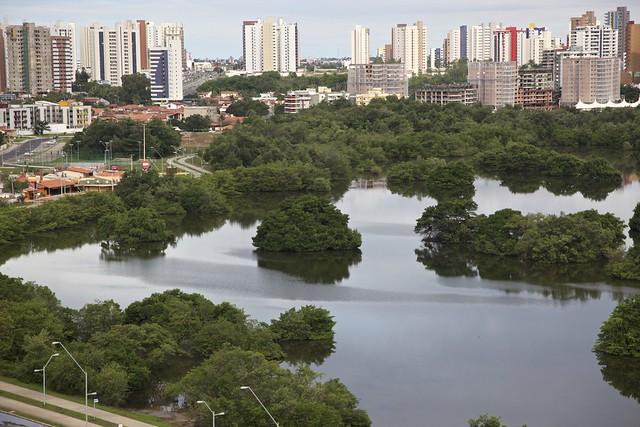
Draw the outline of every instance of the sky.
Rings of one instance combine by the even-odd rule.
[[[183,22],[185,29],[185,46],[194,58],[213,58],[240,57],[242,49],[241,21],[271,16],[284,18],[287,22],[298,22],[301,54],[303,58],[350,56],[350,31],[357,24],[370,28],[371,55],[375,55],[375,48],[390,42],[391,27],[399,23],[412,23],[420,19],[428,26],[429,48],[440,47],[447,31],[465,24],[472,25],[484,22],[496,22],[523,27],[531,23],[551,29],[555,36],[565,37],[570,16],[579,16],[586,10],[594,10],[598,19],[603,20],[604,13],[624,4],[631,9],[631,19],[640,19],[632,4],[606,0],[537,0],[533,1],[511,0],[325,0],[318,1],[297,0],[86,0],[0,0],[0,19],[11,24],[26,21],[47,25],[59,20],[85,25],[94,22],[110,25],[125,19],[144,19],[156,22]]]

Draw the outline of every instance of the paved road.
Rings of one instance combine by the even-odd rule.
[[[20,143],[14,143],[7,149],[2,152],[2,156],[5,163],[16,163],[24,158],[24,154],[31,151],[32,152],[36,150],[40,147],[47,141],[51,140],[53,138],[48,137],[44,138],[36,138]]]
[[[188,163],[187,161],[195,157],[195,155],[186,155],[182,156],[179,156],[168,159],[167,162],[170,167],[175,167],[186,172],[191,173],[195,177],[199,177],[205,174],[209,174],[209,171],[198,166]]]
[[[94,409],[90,406],[88,412],[90,416],[94,416],[100,419],[111,422],[115,424],[121,424],[128,427],[152,427],[152,425],[139,421],[98,409]],[[42,393],[1,381],[0,382],[0,389],[18,395],[36,400],[42,400]],[[47,402],[56,406],[72,410],[84,414],[85,406],[82,404],[52,396],[47,396]],[[16,407],[15,409],[23,412],[27,414],[32,414],[35,416],[41,416],[30,410],[23,410]],[[33,406],[27,405],[30,408],[38,408]],[[80,423],[84,426],[84,420]],[[65,422],[60,424],[67,425]]]
[[[46,422],[67,427],[85,427],[85,421],[77,419],[61,414],[47,410],[42,407],[33,406],[25,403],[9,399],[10,398],[0,397],[0,407],[8,412],[12,411],[16,411],[29,416],[40,419],[45,420]],[[98,424],[89,423],[88,427],[100,427]]]

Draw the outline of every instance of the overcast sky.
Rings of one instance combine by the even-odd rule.
[[[185,29],[186,47],[195,58],[240,56],[242,47],[241,24],[243,20],[274,16],[299,24],[302,57],[335,56],[350,56],[350,31],[355,24],[370,27],[372,53],[390,39],[391,27],[398,23],[411,23],[421,19],[427,25],[429,33],[429,47],[440,47],[444,36],[448,30],[465,24],[469,25],[492,21],[508,25],[525,26],[530,23],[550,28],[556,36],[564,37],[567,32],[569,17],[582,14],[585,10],[594,10],[601,21],[605,12],[623,4],[607,0],[537,0],[533,1],[511,0],[324,0],[317,1],[301,0],[127,0],[0,0],[0,17],[12,24],[26,21],[48,24],[61,20],[85,24],[96,22],[108,25],[123,19],[145,19],[158,22],[169,21],[183,22]],[[632,3],[626,3],[631,9],[631,19],[637,18]]]

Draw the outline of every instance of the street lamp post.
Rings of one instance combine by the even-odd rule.
[[[93,400],[93,405],[95,411],[96,406],[97,401],[98,402],[97,396],[97,392],[92,392],[87,394],[87,397],[91,396],[95,397],[91,400]],[[95,418],[95,414],[94,412],[94,416]]]
[[[54,357],[58,357],[59,355],[60,354],[56,352],[51,355],[45,364],[42,369],[35,369],[34,372],[42,372],[42,376],[43,380],[42,379],[43,391],[43,406],[46,406],[46,369],[48,365]]]
[[[241,386],[240,389],[243,390],[247,390],[251,392],[251,393],[258,402],[269,416],[276,426],[276,427],[280,427],[278,423],[271,414],[266,407],[251,388],[252,387],[246,386]]]
[[[57,345],[61,346],[74,362],[83,373],[85,377],[85,425],[88,425],[88,377],[87,373],[81,366],[73,356],[66,348],[62,343],[63,342],[55,341],[51,345]]]
[[[225,415],[225,412],[215,413],[206,402],[202,400],[199,400],[195,403],[200,404],[204,404],[211,413],[212,415],[212,427],[215,427],[215,417]]]

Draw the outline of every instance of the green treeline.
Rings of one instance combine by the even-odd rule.
[[[593,210],[564,215],[524,215],[519,211],[504,209],[487,216],[475,214],[476,205],[472,200],[447,200],[426,209],[417,222],[416,231],[422,234],[426,243],[460,243],[469,244],[479,253],[502,257],[514,257],[519,259],[542,263],[560,264],[569,263],[586,263],[611,258],[618,254],[624,242],[624,224],[612,214],[600,214]]]
[[[208,81],[202,84],[197,91],[204,92],[210,91],[217,95],[222,91],[237,91],[243,96],[256,96],[262,93],[273,92],[277,94],[285,94],[289,91],[321,86],[329,87],[334,90],[346,90],[347,74],[343,73],[338,74],[328,73],[318,76],[301,76],[291,75],[283,78],[278,72],[265,72],[258,76],[245,76],[223,77]]]
[[[465,106],[454,104],[443,107],[406,100],[373,101],[368,107],[351,106],[345,103],[318,106],[294,115],[277,114],[270,119],[253,117],[231,131],[218,136],[203,155],[214,169],[257,166],[279,161],[310,163],[328,171],[332,180],[369,176],[381,176],[398,164],[433,158],[469,160],[482,174],[522,176],[526,172],[545,179],[544,185],[565,193],[586,189],[591,184],[614,186],[621,182],[619,174],[602,160],[586,161],[573,156],[557,153],[551,150],[575,150],[591,148],[640,150],[640,111],[632,109],[622,111],[582,112],[565,109],[545,111],[504,108],[494,112],[482,106]],[[525,168],[519,169],[510,166],[512,159]]]
[[[293,371],[278,366],[285,356],[279,344],[283,340],[300,342],[332,338],[334,321],[328,311],[310,306],[287,311],[269,325],[248,318],[244,311],[228,303],[215,304],[198,294],[187,294],[177,290],[166,291],[133,303],[123,310],[112,300],[88,304],[78,310],[63,307],[48,288],[0,274],[0,373],[38,384],[41,376],[33,370],[41,368],[55,350],[51,341],[62,341],[88,373],[89,387],[98,392],[101,402],[112,405],[127,405],[146,402],[151,399],[157,402],[171,401],[179,394],[185,395],[196,417],[196,425],[201,426],[210,424],[210,415],[195,404],[196,400],[205,399],[215,407],[227,409],[226,421],[233,425],[264,425],[264,414],[253,399],[240,390],[240,385],[249,385],[258,393],[283,425],[302,425],[321,426],[328,419],[335,426],[369,426],[370,421],[366,413],[357,407],[358,401],[339,380],[319,381],[319,375],[305,366]],[[84,391],[84,379],[71,359],[62,350],[46,369],[49,388],[63,393],[80,394]]]
[[[143,126],[139,123],[130,119],[124,119],[119,121],[97,120],[81,132],[74,135],[72,141],[74,154],[79,148],[81,157],[88,158],[99,158],[108,150],[112,150],[111,157],[124,157],[128,158],[132,155],[136,159],[142,158]],[[146,144],[148,157],[168,156],[173,155],[181,140],[180,133],[174,129],[168,124],[158,119],[152,119],[146,126]]]

